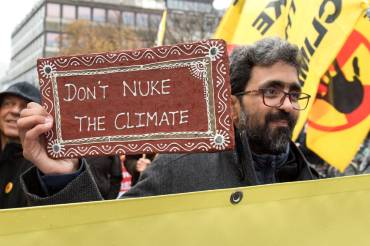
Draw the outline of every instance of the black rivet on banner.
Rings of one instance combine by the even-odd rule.
[[[230,202],[233,204],[237,204],[241,201],[243,197],[243,193],[241,191],[237,191],[233,193],[232,193],[230,197]]]

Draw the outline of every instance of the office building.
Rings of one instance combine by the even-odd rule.
[[[139,45],[144,47],[153,45],[153,41],[166,3],[162,0],[94,0],[90,1],[72,0],[40,0],[31,11],[15,29],[12,34],[11,61],[6,77],[3,82],[5,87],[12,83],[19,81],[28,81],[38,86],[36,67],[37,58],[55,56],[59,54],[65,32],[66,26],[77,20],[87,20],[103,25],[107,23],[119,25],[136,30],[143,33],[151,33],[145,37],[151,37],[151,40],[142,39]],[[210,37],[220,19],[221,13],[217,12],[212,6],[212,0],[167,0],[167,6],[169,10],[167,26],[168,34],[165,43],[173,43],[177,41],[187,41],[201,39]],[[189,26],[190,30],[184,30],[184,23],[190,22]],[[184,39],[180,38],[185,35],[189,36]],[[197,29],[195,25],[202,27]]]

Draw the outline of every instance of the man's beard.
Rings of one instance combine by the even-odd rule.
[[[279,154],[285,152],[290,141],[295,123],[296,125],[297,118],[293,116],[286,112],[280,110],[275,113],[268,113],[265,117],[263,125],[259,125],[256,119],[250,115],[243,109],[241,109],[239,122],[238,127],[242,130],[246,130],[247,135],[252,148],[254,151],[258,150],[258,152],[273,154]],[[285,120],[288,122],[288,126],[284,127],[269,127],[269,123],[277,120]]]

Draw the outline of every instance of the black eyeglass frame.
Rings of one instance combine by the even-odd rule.
[[[304,107],[300,108],[299,109],[294,107],[294,105],[292,101],[292,97],[293,93],[287,92],[281,89],[279,89],[273,88],[276,90],[285,94],[280,98],[280,104],[275,106],[267,105],[265,101],[265,91],[272,88],[259,88],[261,89],[239,92],[232,95],[237,96],[242,96],[250,94],[255,93],[258,95],[262,95],[263,102],[265,106],[275,108],[280,108],[283,104],[285,100],[285,99],[288,95],[289,100],[293,107],[293,109],[301,111],[306,109],[308,105],[311,95],[301,92],[293,92],[295,93],[299,93],[299,98],[298,96],[297,102],[301,100],[307,99],[306,105]]]

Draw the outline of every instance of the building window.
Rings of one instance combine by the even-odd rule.
[[[186,11],[206,12],[210,12],[212,9],[212,4],[210,3],[205,3],[208,2],[212,2],[210,1],[198,1],[200,2],[195,1],[191,1],[175,0],[167,0],[167,5],[169,9],[174,9]]]
[[[63,8],[63,18],[65,19],[72,20],[76,19],[76,10],[75,6],[71,5],[63,5],[62,10]]]
[[[133,27],[135,25],[134,14],[133,12],[123,12],[122,15],[122,20],[124,25],[129,27]]]
[[[105,22],[105,9],[98,8],[94,8],[93,11],[93,21],[98,22]]]
[[[148,15],[143,13],[138,13],[136,16],[136,23],[138,28],[148,28]]]
[[[120,20],[120,11],[116,10],[108,10],[108,22],[114,24],[118,24]]]
[[[59,4],[49,3],[47,5],[47,16],[50,17],[55,17],[59,18],[60,16],[60,6]]]
[[[65,47],[64,48],[69,46],[69,34],[65,33],[64,33],[59,37],[61,37],[61,41],[60,44],[61,42],[61,47]]]
[[[57,48],[59,47],[60,38],[60,34],[58,33],[47,33],[46,39],[46,43],[48,47],[52,47]]]
[[[153,29],[158,29],[160,21],[161,21],[162,16],[160,15],[150,15],[150,28]]]
[[[79,6],[78,9],[78,19],[89,20],[91,20],[91,9],[88,7]]]
[[[208,16],[203,20],[203,27],[204,31],[209,33],[213,32],[215,28],[215,23],[216,25],[215,21],[216,21],[214,17]]]

